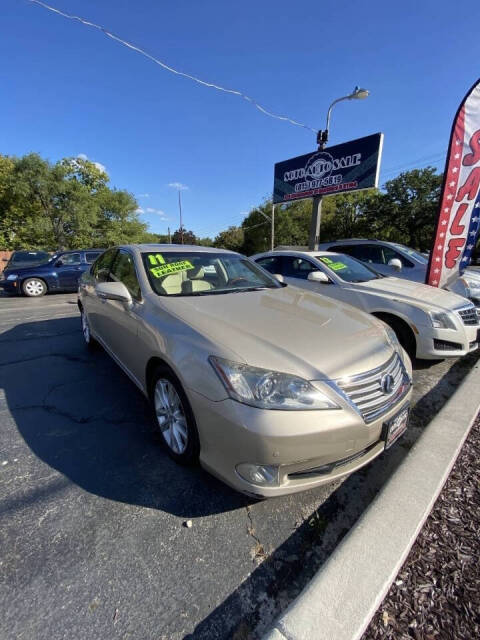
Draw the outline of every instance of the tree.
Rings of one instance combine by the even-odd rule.
[[[53,164],[33,152],[20,158],[0,156],[0,248],[12,249],[40,247],[48,249],[110,246],[114,244],[143,241],[148,226],[141,221],[136,211],[138,207],[135,198],[129,192],[108,188],[109,175],[87,160],[76,158],[65,158]]]
[[[197,238],[193,232],[185,229],[186,228],[179,228],[173,233],[172,238],[172,244],[179,244],[194,245],[198,244]]]
[[[438,210],[442,179],[442,175],[436,174],[436,170],[430,167],[402,173],[385,184],[385,191],[365,208],[365,219],[372,236],[381,239],[393,240],[421,250],[429,250],[431,244]]]
[[[216,247],[236,251],[242,251],[244,240],[244,232],[241,227],[231,226],[226,230],[221,232],[214,238],[213,245]]]

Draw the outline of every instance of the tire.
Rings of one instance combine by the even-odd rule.
[[[96,340],[92,337],[87,315],[83,309],[80,310],[81,316],[81,320],[82,332],[85,344],[88,349],[92,349],[96,348],[97,344],[98,344]]]
[[[416,357],[416,340],[414,335],[410,328],[402,321],[394,318],[388,318],[388,320],[384,320],[394,331],[401,345],[412,359]]]
[[[22,286],[22,290],[24,294],[29,297],[41,297],[47,293],[47,286],[45,282],[39,278],[32,277],[27,279],[23,281]]]
[[[150,400],[153,413],[154,424],[163,441],[169,456],[176,462],[183,465],[193,465],[197,463],[200,449],[199,438],[192,409],[184,391],[180,383],[176,377],[169,369],[158,367],[153,374],[150,387]]]

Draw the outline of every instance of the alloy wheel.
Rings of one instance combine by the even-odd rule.
[[[86,315],[84,311],[83,310],[81,314],[82,330],[83,334],[86,344],[89,344],[91,339],[89,325],[88,326],[88,321]]]
[[[166,443],[174,453],[179,455],[184,453],[188,444],[188,431],[186,417],[181,400],[175,388],[171,382],[165,378],[161,378],[156,382],[154,394],[154,405],[157,422]]]

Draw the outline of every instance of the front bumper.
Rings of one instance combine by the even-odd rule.
[[[417,336],[417,349],[416,356],[420,359],[441,359],[449,357],[460,357],[477,350],[480,337],[480,325],[464,325],[459,323],[459,327],[455,330],[451,329],[441,329],[430,327],[423,327],[419,328],[420,333]]]
[[[18,284],[18,280],[16,280],[12,281],[4,279],[6,280],[0,280],[0,289],[3,289],[5,292],[10,293],[18,293],[19,289]]]
[[[409,402],[411,394],[411,384],[405,394],[381,417],[367,424],[353,407],[346,404],[340,410],[308,411],[285,411],[256,409],[230,399],[214,402],[191,390],[187,390],[197,422],[201,443],[200,462],[207,470],[238,491],[263,498],[277,496],[301,491],[329,483],[366,465],[384,450],[384,442],[381,438],[383,425]],[[238,474],[236,467],[243,462],[279,467],[279,481],[277,486],[261,486],[247,481]]]

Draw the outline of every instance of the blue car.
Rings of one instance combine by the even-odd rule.
[[[9,263],[0,278],[0,287],[10,293],[23,294],[29,297],[38,297],[50,292],[60,292],[77,291],[80,277],[105,249],[89,249],[87,250],[77,250],[58,252],[50,259],[44,263],[31,266],[16,267]]]

